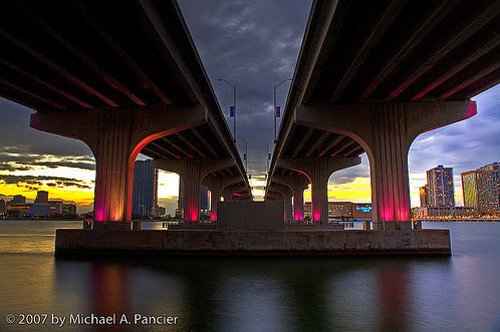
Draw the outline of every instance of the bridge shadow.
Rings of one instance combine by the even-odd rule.
[[[293,331],[372,330],[397,331],[411,326],[413,301],[412,295],[412,270],[423,265],[434,265],[445,266],[449,264],[449,258],[336,258],[197,258],[190,257],[172,258],[135,258],[56,259],[56,293],[74,306],[67,311],[95,313],[96,315],[127,314],[129,318],[136,314],[160,316],[165,314],[179,317],[179,323],[172,329],[195,331],[225,330],[266,331],[282,330]],[[114,327],[119,331],[135,330],[140,326]],[[104,330],[110,330],[108,325]]]

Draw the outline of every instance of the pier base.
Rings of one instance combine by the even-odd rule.
[[[206,230],[153,230],[135,231],[113,230],[79,230],[61,229],[56,231],[55,255],[87,255],[91,254],[138,255],[160,254],[173,255],[193,255],[236,256],[240,255],[257,256],[331,256],[354,255],[451,255],[450,234],[448,230],[405,230],[383,231],[315,231],[245,232],[222,232]]]

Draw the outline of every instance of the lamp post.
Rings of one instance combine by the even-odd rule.
[[[273,91],[274,107],[273,111],[274,113],[274,142],[276,145],[277,141],[277,102],[276,91],[279,86],[288,81],[291,81],[291,79],[286,79],[274,85]]]
[[[246,140],[241,137],[238,136],[237,138],[241,140],[245,143],[245,152],[244,156],[245,164],[245,169],[248,175],[248,154],[247,156],[248,150],[248,144]]]
[[[272,138],[266,142],[266,181],[268,177],[269,167],[269,162],[271,158],[271,155],[269,149],[269,144],[272,140],[273,142],[273,138]]]
[[[237,135],[236,130],[236,112],[237,114],[236,107],[236,103],[237,87],[236,85],[229,82],[224,79],[220,78],[218,78],[217,81],[225,83],[233,88],[233,142],[236,143],[236,139]]]

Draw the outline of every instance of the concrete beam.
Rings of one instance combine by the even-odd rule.
[[[200,204],[199,200],[200,194],[200,187],[203,180],[208,174],[213,172],[234,166],[234,159],[206,160],[199,160],[185,159],[183,160],[155,160],[154,165],[156,168],[174,172],[180,175],[184,182],[184,190],[185,210],[184,217],[186,222],[196,222],[199,220]]]
[[[31,115],[30,126],[40,130],[81,140],[85,142],[91,149],[96,159],[96,173],[94,207],[94,218],[96,222],[93,226],[111,227],[121,224],[129,224],[132,214],[132,191],[134,162],[138,154],[145,145],[163,136],[171,134],[206,123],[207,119],[207,112],[205,108],[200,106],[181,107],[168,105],[157,105],[152,106],[133,108],[110,108],[94,109],[83,112],[60,112],[38,113]],[[125,225],[120,227],[129,228]]]
[[[379,229],[402,228],[410,228],[410,208],[408,166],[408,154],[411,144],[419,134],[459,121],[469,118],[477,114],[477,109],[475,101],[466,100],[462,101],[431,101],[396,103],[387,102],[345,105],[319,104],[304,105],[296,108],[294,121],[298,124],[328,131],[350,137],[361,145],[369,157],[370,163],[372,194],[373,218],[374,226]]]

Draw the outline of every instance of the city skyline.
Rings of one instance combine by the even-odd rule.
[[[266,141],[273,137],[273,114],[272,85],[292,76],[307,18],[310,2],[303,1],[244,4],[236,2],[213,1],[209,4],[192,1],[181,1],[181,7],[222,109],[231,128],[232,121],[229,117],[229,106],[232,101],[230,90],[217,82],[217,78],[223,77],[239,85],[238,100],[238,133],[249,142],[249,167],[253,185],[265,185],[264,174],[266,159]],[[90,149],[81,142],[38,131],[28,127],[29,116],[33,111],[1,98],[0,102],[4,125],[0,137],[3,144],[0,151],[0,197],[24,192],[32,200],[37,189],[47,189],[53,198],[76,202],[82,211],[92,211],[95,165]],[[460,172],[473,169],[500,159],[500,138],[497,133],[500,120],[500,87],[496,86],[475,97],[478,103],[478,115],[468,120],[420,135],[411,147],[409,160],[412,206],[419,206],[419,187],[425,183],[425,170],[440,164],[453,166],[455,170],[455,186],[461,186]],[[371,197],[370,190],[369,167],[366,156],[362,154],[362,164],[337,172],[329,179],[329,200],[340,201],[370,202]],[[159,205],[166,206],[170,214],[176,209],[179,176],[160,171],[158,189]],[[283,109],[289,85],[285,83],[278,91],[278,103]],[[456,205],[463,205],[461,190],[455,190]],[[310,192],[305,192],[305,201],[310,200]],[[241,154],[243,146],[239,145]]]

